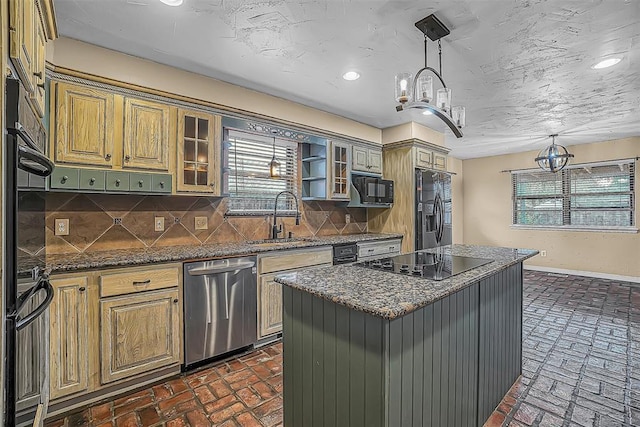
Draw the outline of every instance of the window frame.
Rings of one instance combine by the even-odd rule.
[[[531,195],[517,196],[517,175],[525,173],[539,173],[544,174],[545,172],[537,169],[511,170],[512,213],[511,228],[535,230],[552,230],[602,232],[637,233],[638,212],[637,205],[636,158],[610,161],[586,163],[570,165],[555,174],[560,177],[561,193],[552,195]],[[628,194],[630,198],[629,208],[611,208],[612,211],[630,211],[630,225],[619,226],[597,225],[576,225],[571,223],[572,212],[583,212],[591,209],[572,207],[572,198],[580,194],[587,196],[591,196],[619,194],[621,195]],[[609,166],[620,166],[629,165],[630,191],[626,192],[572,193],[571,176],[573,170],[590,169]],[[562,210],[550,210],[561,213],[562,225],[550,225],[524,224],[518,223],[519,215],[523,210],[518,208],[518,203],[523,200],[534,200],[536,199],[557,199],[562,200]]]

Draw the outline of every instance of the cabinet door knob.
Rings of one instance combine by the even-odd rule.
[[[209,184],[211,188],[214,188],[215,187],[215,183],[213,182],[212,182]]]
[[[116,179],[115,183],[116,187],[119,187],[121,182],[121,181],[120,179]]]
[[[129,155],[125,155],[124,159],[127,163],[128,162],[130,161],[130,157]]]
[[[144,183],[144,181],[142,180],[140,180],[138,181],[139,187],[142,187]]]
[[[105,156],[105,160],[108,161],[110,160],[112,156],[110,155],[112,154],[106,154]]]
[[[61,182],[64,183],[68,180],[68,176],[64,175],[66,176],[64,176],[61,178]]]
[[[160,188],[164,188],[164,182],[161,181],[159,184]]]
[[[84,292],[85,291],[85,287],[81,287],[78,289],[80,292]]]
[[[94,178],[90,178],[90,185],[93,185],[95,183],[96,179]]]
[[[173,299],[173,303],[178,303],[179,301],[177,298],[175,299]]]

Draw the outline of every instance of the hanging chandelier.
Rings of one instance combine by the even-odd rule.
[[[563,146],[555,144],[555,138],[559,135],[555,134],[549,136],[552,138],[552,144],[539,152],[538,156],[535,160],[541,169],[547,171],[554,173],[563,169],[575,155],[568,153],[567,149]]]
[[[395,98],[400,104],[395,107],[398,112],[409,109],[423,109],[425,114],[431,113],[441,119],[452,131],[457,138],[461,138],[463,135],[460,129],[465,126],[465,108],[461,106],[451,106],[451,89],[447,87],[442,76],[442,55],[441,38],[449,34],[449,29],[433,14],[415,23],[416,27],[424,33],[424,67],[417,72],[414,77],[409,73],[402,72],[395,76]],[[439,50],[439,72],[427,65],[427,37],[433,41],[437,41]],[[433,95],[433,79],[431,75],[423,74],[427,70],[437,77],[443,87],[436,91],[435,105]]]

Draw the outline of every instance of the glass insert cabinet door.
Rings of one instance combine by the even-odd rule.
[[[220,180],[218,172],[217,161],[219,157],[221,120],[220,116],[189,110],[179,110],[178,127],[178,139],[177,192],[191,192],[219,194]]]
[[[332,142],[332,159],[331,166],[332,170],[331,177],[331,190],[332,198],[337,199],[349,199],[350,181],[350,165],[351,161],[350,156],[351,147],[348,145],[336,142]]]

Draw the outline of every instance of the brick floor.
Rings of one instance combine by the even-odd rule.
[[[640,426],[640,286],[608,280],[525,271],[523,330],[523,374],[484,426],[534,426],[593,427]],[[210,426],[231,427],[246,426],[269,427],[282,425],[282,343],[277,343],[248,354],[193,373],[186,374],[151,388],[96,405],[49,423],[47,427],[93,426],[97,427],[148,426]]]

